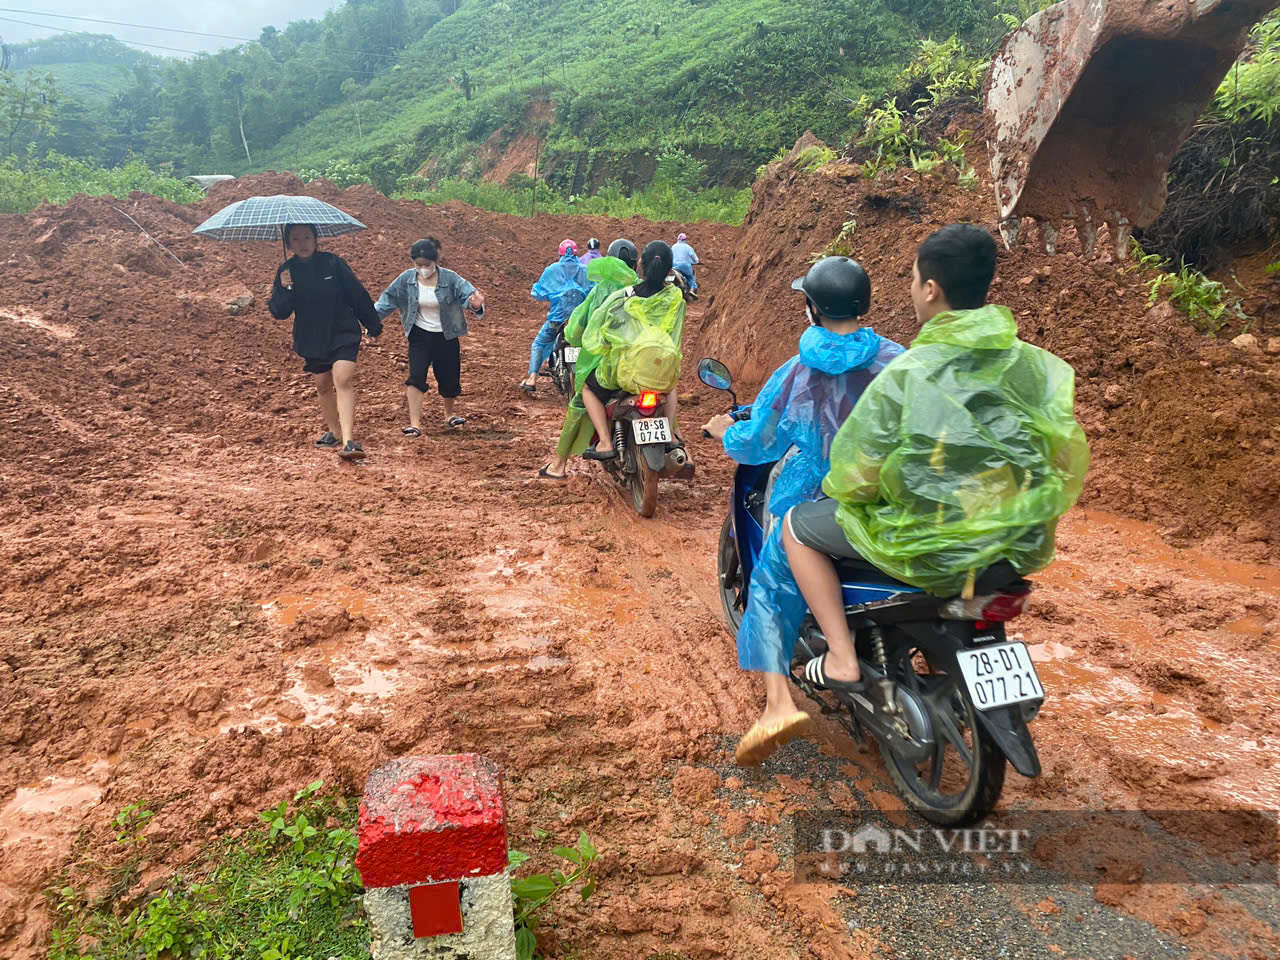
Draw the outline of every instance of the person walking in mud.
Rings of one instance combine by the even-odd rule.
[[[484,313],[484,295],[457,273],[439,266],[441,243],[434,236],[415,241],[408,251],[415,267],[404,270],[383,292],[374,306],[378,316],[384,319],[398,309],[408,342],[409,375],[405,383],[410,424],[401,430],[406,437],[420,437],[422,405],[427,388],[427,368],[433,369],[442,402],[445,426],[452,429],[463,425],[466,419],[455,412],[456,399],[461,393],[461,369],[460,338],[468,333],[465,310],[470,309],[479,317]]]
[[[329,430],[315,442],[319,448],[339,448],[339,455],[346,460],[364,459],[365,453],[353,436],[355,403],[354,379],[363,326],[372,339],[382,334],[382,323],[369,294],[345,260],[335,254],[318,249],[316,228],[309,224],[291,224],[284,227],[285,244],[291,256],[277,269],[267,309],[280,321],[293,315],[293,344],[295,352],[304,359],[304,371],[314,376],[321,408]]]

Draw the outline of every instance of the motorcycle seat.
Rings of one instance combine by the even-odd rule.
[[[836,565],[837,573],[843,583],[861,584],[878,586],[903,587],[912,590],[916,589],[888,575],[864,559],[839,558]],[[975,593],[979,595],[994,593],[1016,586],[1022,582],[1022,576],[1006,561],[1002,560],[982,572],[975,581]]]

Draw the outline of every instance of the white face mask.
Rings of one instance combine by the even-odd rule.
[[[818,326],[818,322],[814,317],[810,305],[806,302],[806,316],[810,325],[814,326]]]
[[[434,265],[432,267],[428,268],[419,267],[417,271],[420,278],[427,280],[434,276],[438,271],[438,267]]]

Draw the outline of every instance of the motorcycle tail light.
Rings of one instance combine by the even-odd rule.
[[[971,620],[984,625],[1003,622],[1013,619],[1022,614],[1030,590],[1015,594],[992,594],[974,597],[967,600],[957,599],[948,602],[940,608],[940,615],[945,619]]]
[[[659,404],[659,397],[658,393],[651,391],[645,391],[641,395],[636,405],[641,411],[647,415],[651,415],[657,408]]]

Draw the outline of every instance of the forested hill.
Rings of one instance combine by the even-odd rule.
[[[237,173],[268,168],[297,170],[339,160],[359,163],[384,187],[425,166],[438,175],[472,172],[480,146],[489,140],[489,158],[523,135],[540,151],[553,184],[565,190],[589,190],[610,177],[633,183],[644,178],[658,152],[678,147],[704,161],[709,181],[743,183],[759,164],[808,128],[831,140],[848,133],[850,104],[862,94],[886,91],[924,38],[957,34],[975,50],[987,49],[1005,29],[997,14],[1029,4],[1026,0],[570,0],[351,0],[322,19],[265,29],[257,42],[185,61],[141,59],[130,66],[130,83],[96,119],[97,131],[79,122],[74,143],[60,142],[61,151],[111,163],[132,153],[182,173]],[[59,109],[82,98],[68,86]]]

